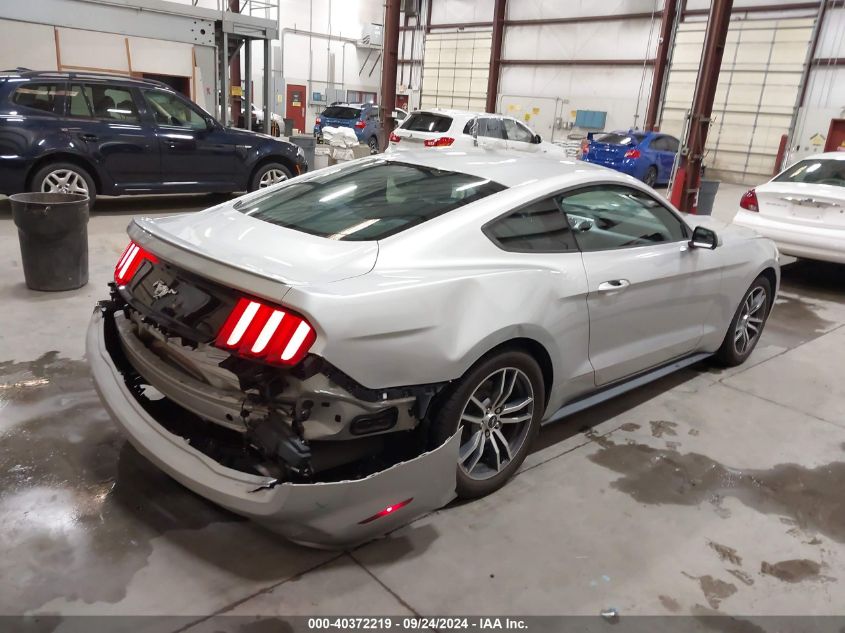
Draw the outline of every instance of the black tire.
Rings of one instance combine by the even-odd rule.
[[[644,177],[643,182],[649,186],[654,187],[657,181],[658,174],[657,169],[652,165],[647,171]]]
[[[373,136],[368,139],[368,145],[370,149],[370,154],[375,154],[379,153],[379,145],[378,140],[376,136]]]
[[[84,182],[85,192],[90,199],[89,208],[93,207],[97,194],[96,186],[93,178],[87,170],[74,163],[59,161],[48,163],[39,169],[31,178],[29,190],[33,192],[50,191],[61,191],[61,188],[51,185],[47,179],[52,175],[63,174],[73,174],[67,184],[72,184],[75,177]],[[77,186],[68,186],[68,193],[83,193]]]
[[[728,367],[738,366],[746,361],[753,351],[760,338],[771,308],[773,299],[771,283],[765,275],[757,277],[743,296],[731,322],[721,346],[714,357],[718,364]],[[744,341],[744,345],[739,344],[745,339],[741,335],[737,341],[740,322],[744,317],[749,299],[761,291],[764,293],[763,302],[758,311],[752,312],[753,318],[759,318],[758,329],[751,339]]]
[[[519,424],[515,424],[511,432],[509,424],[498,423],[495,429],[483,438],[479,436],[481,447],[477,469],[483,467],[487,460],[496,460],[491,448],[504,455],[504,447],[495,437],[505,437],[505,433],[511,433],[512,438],[521,442],[510,457],[497,472],[486,477],[470,476],[460,464],[456,464],[458,497],[467,499],[481,497],[491,493],[501,487],[517,470],[527,455],[538,432],[545,406],[545,389],[541,369],[534,358],[521,350],[512,349],[503,351],[481,359],[459,380],[453,384],[436,405],[432,418],[430,432],[433,446],[439,446],[455,433],[470,404],[470,398],[486,385],[488,380],[502,372],[508,377],[507,371],[519,370],[520,393],[515,394],[516,398],[528,398],[527,393],[523,389],[526,378],[533,393],[533,407],[531,419]],[[471,444],[471,439],[476,433],[484,433],[483,422],[474,432],[475,424],[464,423],[461,440],[462,446]],[[528,416],[527,407],[521,410]],[[468,457],[473,458],[474,449]],[[481,419],[488,419],[486,414]]]
[[[254,172],[249,184],[249,191],[251,192],[261,188],[282,182],[293,177],[291,171],[283,164],[275,162],[270,162],[262,165]],[[278,178],[272,178],[270,173],[275,171],[279,174]],[[262,179],[274,180],[266,184],[262,184]]]

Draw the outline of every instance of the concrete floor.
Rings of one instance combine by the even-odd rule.
[[[842,614],[845,610],[845,415],[845,267],[801,262],[784,267],[782,292],[760,344],[747,365],[723,372],[701,364],[544,430],[518,476],[498,493],[476,502],[453,505],[418,520],[383,539],[342,554],[297,547],[204,501],[158,472],[129,446],[99,405],[83,356],[84,332],[94,301],[104,296],[114,263],[127,242],[123,229],[132,215],[199,209],[212,203],[209,197],[110,200],[99,203],[90,223],[91,283],[78,291],[49,294],[31,292],[24,287],[15,232],[6,202],[0,202],[0,524],[0,614],[163,614],[191,616],[179,626],[212,614],[273,615],[314,614],[596,614],[612,606],[622,614]],[[716,215],[729,219],[744,188],[726,185],[718,195]]]

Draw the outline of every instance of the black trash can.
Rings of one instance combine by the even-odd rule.
[[[89,199],[86,195],[65,193],[23,193],[10,196],[13,218],[18,230],[25,280],[30,289],[44,291],[61,291],[79,288],[88,282],[88,249],[87,226],[89,215]]]
[[[701,179],[698,195],[697,208],[696,210],[698,215],[711,215],[714,205],[716,195],[721,181]]]

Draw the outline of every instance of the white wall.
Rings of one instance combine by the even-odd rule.
[[[808,81],[805,105],[800,111],[789,155],[790,162],[824,150],[824,143],[814,144],[813,139],[818,134],[826,138],[832,118],[845,118],[845,67],[816,66],[811,70]],[[821,29],[816,55],[816,59],[845,58],[845,9],[838,7],[828,9],[826,17]]]

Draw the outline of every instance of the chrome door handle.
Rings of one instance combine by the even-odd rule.
[[[598,291],[603,292],[619,291],[624,289],[630,286],[630,282],[626,279],[617,279],[600,283],[598,287]]]

